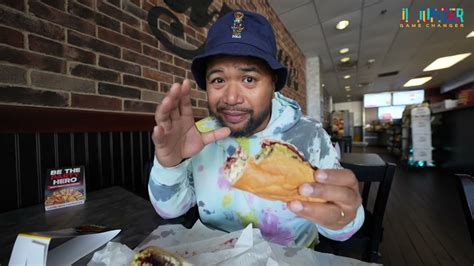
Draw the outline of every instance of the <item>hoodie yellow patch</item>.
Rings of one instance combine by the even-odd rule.
[[[244,137],[238,137],[240,138],[236,138],[236,140],[239,145],[244,153],[248,155],[250,154],[250,140],[248,138]]]
[[[225,207],[231,203],[232,199],[232,195],[229,193],[227,193],[224,197],[222,203],[222,207]]]
[[[245,227],[249,224],[252,223],[254,228],[255,227],[258,225],[258,220],[254,213],[252,212],[248,212],[248,213],[244,215],[239,212],[237,212],[237,216],[241,224]]]

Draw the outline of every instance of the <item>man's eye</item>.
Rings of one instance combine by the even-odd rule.
[[[211,80],[211,83],[222,83],[225,81],[221,78],[215,78]]]
[[[243,81],[247,83],[250,83],[255,81],[255,78],[251,77],[245,77]]]

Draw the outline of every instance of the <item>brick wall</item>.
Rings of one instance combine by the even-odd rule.
[[[213,1],[206,10],[201,10],[203,3],[193,4],[184,10],[179,10],[180,6],[171,7],[170,2],[185,4],[200,1],[128,0],[73,0],[7,0],[0,3],[0,104],[38,106],[139,113],[153,113],[156,106],[163,98],[173,82],[180,82],[185,78],[193,79],[189,69],[191,61],[169,49],[150,31],[147,19],[149,10],[156,6],[167,9],[176,17],[183,26],[184,33],[182,37],[173,36],[174,25],[169,16],[161,16],[158,23],[159,29],[172,45],[188,50],[195,50],[204,42],[207,29],[212,22],[201,27],[192,22],[201,19],[199,15],[220,11],[226,6],[231,9],[242,8],[259,12],[269,18],[273,25],[278,38],[279,56],[280,60],[289,65],[291,77],[282,93],[299,100],[305,111],[304,57],[266,1]],[[195,117],[205,117],[208,113],[207,109],[206,92],[199,90],[193,83],[192,100]]]

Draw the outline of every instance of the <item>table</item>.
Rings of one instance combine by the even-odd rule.
[[[150,202],[120,187],[113,187],[92,192],[87,194],[87,200],[85,204],[46,212],[43,205],[37,205],[0,214],[0,265],[7,265],[14,242],[18,233],[63,229],[85,224],[95,224],[104,225],[113,228],[123,229],[119,235],[115,237],[112,241],[122,243],[133,249],[139,244],[159,226],[167,223],[167,221],[160,218],[156,213]],[[348,258],[326,254],[319,253],[319,259],[353,262],[355,261]],[[93,252],[73,264],[76,265],[84,265],[92,259]],[[367,265],[361,261],[359,265]],[[54,247],[53,243],[49,246]]]
[[[119,242],[126,245],[132,249],[136,246],[158,226],[167,222],[160,218],[156,213],[150,202],[118,186],[92,192],[87,194],[86,204],[44,212],[44,205],[37,205],[0,214],[0,265],[7,265],[17,234],[23,232],[32,232],[63,229],[85,224],[93,224],[104,225],[113,228],[122,229],[121,233],[112,240],[115,242]],[[76,263],[84,265],[91,259],[93,252]]]
[[[369,166],[385,166],[386,162],[377,154],[371,153],[342,153],[341,156],[340,162],[354,165]]]
[[[457,185],[462,205],[471,239],[471,240],[474,245],[474,179],[471,175],[463,174],[456,174],[457,181]]]

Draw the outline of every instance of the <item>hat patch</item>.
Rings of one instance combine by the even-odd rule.
[[[244,29],[243,23],[242,19],[243,20],[244,15],[243,13],[238,11],[234,13],[234,17],[233,24],[231,27],[232,31],[232,38],[241,38],[241,34]]]

